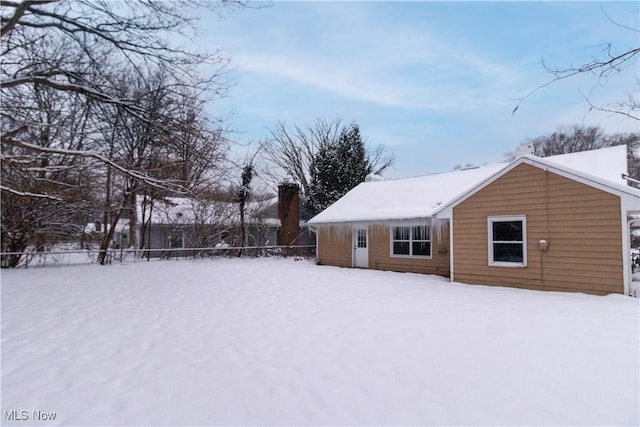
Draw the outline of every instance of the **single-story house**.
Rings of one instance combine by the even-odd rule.
[[[444,275],[462,283],[510,286],[540,290],[576,291],[596,294],[629,293],[631,278],[631,224],[640,212],[640,190],[628,186],[622,176],[627,170],[626,146],[541,158],[531,155],[522,156],[509,163],[403,179],[365,182],[356,187],[335,203],[308,222],[317,232],[317,260],[319,264]]]
[[[136,202],[135,247],[143,249],[221,248],[238,247],[244,246],[240,240],[240,208],[237,202],[204,201],[183,197],[168,197],[152,200],[139,195]],[[308,245],[315,245],[315,235],[308,229],[305,216],[306,210],[301,206],[298,184],[282,183],[278,189],[278,196],[265,200],[248,202],[245,207],[245,247],[262,247]],[[155,251],[150,256],[162,256],[163,251]]]
[[[105,233],[108,233],[111,224],[105,224],[99,221],[87,223],[84,227],[83,234],[81,241],[81,244],[99,244],[103,239]],[[128,233],[130,228],[128,219],[121,219],[118,222],[114,231],[112,248],[118,249],[127,247],[129,243]]]

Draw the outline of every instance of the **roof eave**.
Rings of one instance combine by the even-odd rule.
[[[356,226],[364,224],[379,224],[400,223],[404,223],[420,221],[427,221],[433,218],[433,215],[426,215],[424,216],[400,217],[371,219],[354,219],[335,221],[327,221],[309,222],[309,225],[314,227],[337,226]]]

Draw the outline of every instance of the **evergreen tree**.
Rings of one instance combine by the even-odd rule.
[[[238,191],[238,195],[240,214],[240,248],[247,246],[247,234],[245,216],[246,218],[246,206],[250,199],[251,193],[250,185],[253,178],[254,169],[253,158],[249,163],[244,166],[241,177],[241,186]],[[242,249],[239,250],[238,256],[242,256]]]
[[[328,142],[322,145],[312,160],[309,196],[307,202],[308,207],[313,213],[318,213],[336,201],[354,187],[365,180],[366,176],[372,171],[372,166],[366,155],[365,147],[361,137],[359,127],[355,122],[347,127],[343,127],[337,142]]]

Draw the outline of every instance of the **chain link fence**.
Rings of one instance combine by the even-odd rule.
[[[310,259],[315,257],[315,245],[306,245],[302,246],[267,246],[235,247],[225,246],[202,248],[129,249],[110,249],[106,251],[106,264],[149,261],[153,259],[194,259],[224,257],[269,257],[273,256],[286,257],[297,257]],[[92,264],[98,263],[100,248],[78,249],[64,249],[54,248],[50,250],[17,252],[0,252],[0,267],[5,268],[15,264],[16,256],[19,260],[15,268],[24,268],[65,265]]]

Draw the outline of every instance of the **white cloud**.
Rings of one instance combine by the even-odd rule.
[[[327,90],[334,93],[354,99],[366,101],[388,106],[414,108],[415,106],[400,96],[397,89],[390,87],[385,87],[381,84],[373,85],[369,82],[357,78],[352,71],[344,67],[338,69],[334,66],[321,61],[314,63],[296,58],[274,54],[246,53],[248,54],[235,54],[234,61],[241,70],[269,74],[289,79],[293,81]]]
[[[431,111],[447,111],[464,112],[487,108],[488,105],[503,104],[520,93],[513,90],[514,84],[523,81],[521,71],[508,64],[502,64],[490,54],[456,40],[455,35],[438,32],[419,20],[390,20],[376,4],[358,3],[293,3],[282,9],[276,3],[268,27],[242,34],[240,43],[231,55],[238,70],[283,78],[346,98],[375,104],[379,106]]]
[[[458,55],[448,58],[439,58],[438,61],[447,60],[455,63],[447,67],[437,64],[421,62],[410,64],[390,58],[384,65],[380,65],[378,59],[368,62],[359,55],[358,63],[347,64],[340,58],[321,57],[293,52],[289,54],[269,53],[259,53],[246,51],[234,54],[234,61],[239,70],[272,75],[291,80],[298,83],[322,89],[334,94],[355,100],[374,103],[383,106],[435,111],[470,111],[481,108],[488,103],[503,102],[513,94],[505,94],[499,87],[509,86],[509,81],[513,81],[512,74],[506,67],[482,59],[474,55]],[[401,72],[394,73],[394,69],[410,65],[418,68],[424,77],[400,78]],[[454,67],[456,71],[448,73],[442,69]],[[472,80],[465,80],[463,74]],[[477,80],[485,81],[482,85]]]

